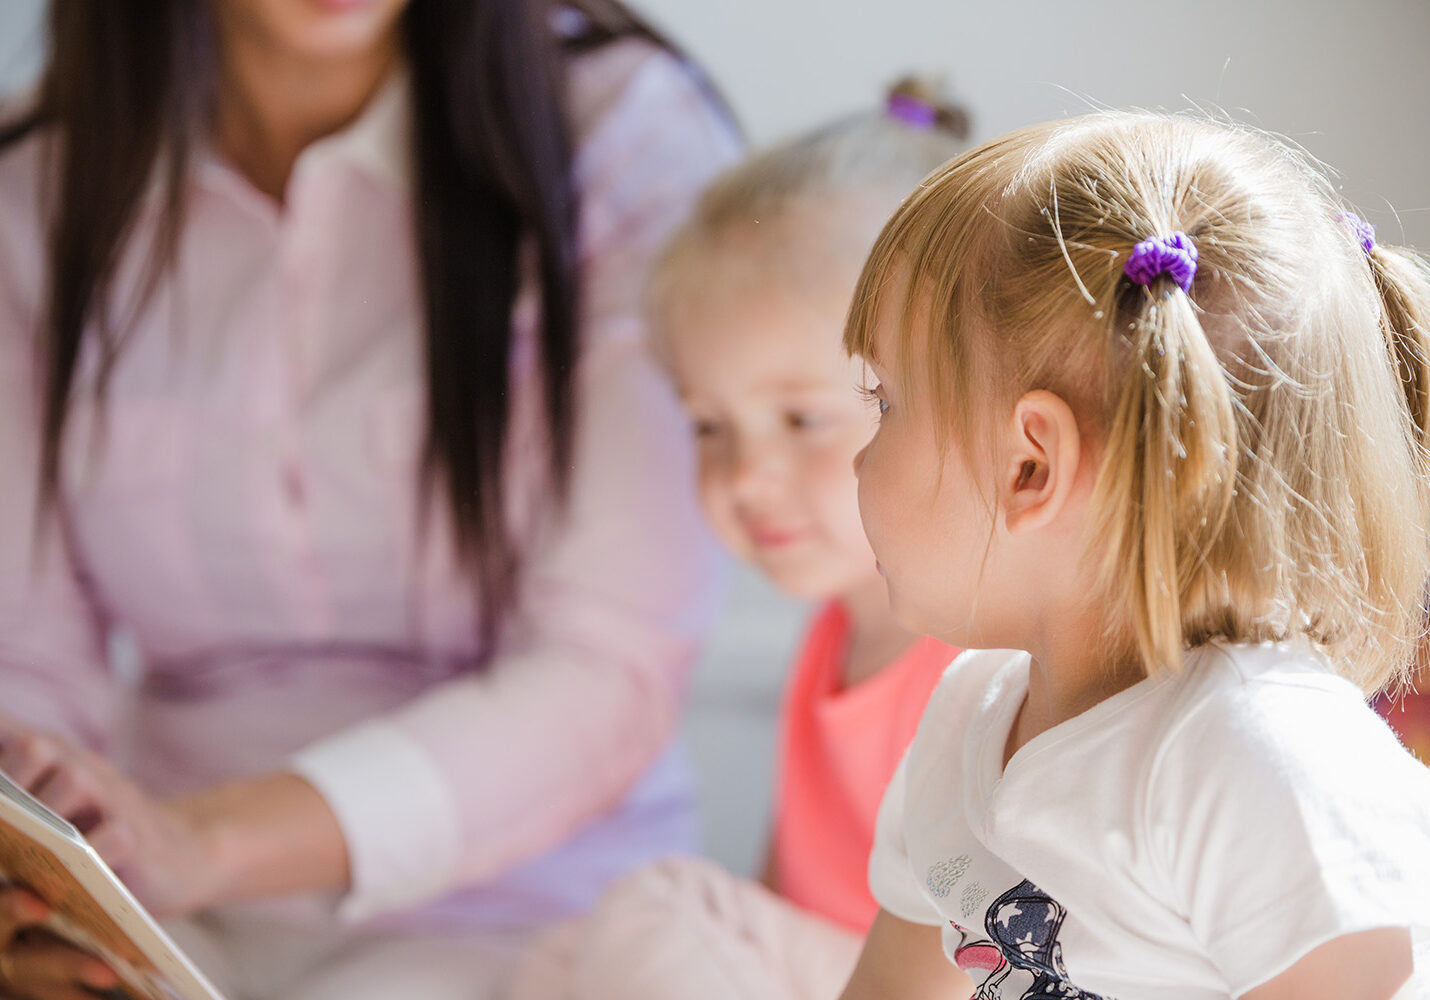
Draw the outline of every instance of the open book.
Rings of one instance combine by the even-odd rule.
[[[0,882],[21,884],[45,900],[52,908],[48,929],[104,960],[121,978],[119,993],[134,1000],[223,1000],[218,993],[180,951],[70,823],[63,820],[0,772]]]

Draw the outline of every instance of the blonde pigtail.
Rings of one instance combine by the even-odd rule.
[[[1373,246],[1368,256],[1376,286],[1382,300],[1384,332],[1406,400],[1423,460],[1430,443],[1430,265],[1415,254],[1392,247]]]
[[[1093,508],[1104,512],[1095,535],[1106,543],[1103,570],[1103,593],[1128,592],[1136,645],[1149,672],[1179,669],[1185,641],[1183,610],[1207,571],[1205,557],[1225,522],[1234,496],[1237,434],[1229,387],[1189,296],[1164,281],[1132,293],[1143,298],[1129,329],[1127,377],[1114,412]]]
[[[1382,303],[1382,320],[1385,337],[1408,408],[1422,475],[1430,476],[1430,264],[1414,253],[1397,248],[1372,245],[1368,252],[1373,278]],[[1412,651],[1408,668],[1389,688],[1394,695],[1409,686],[1430,681],[1430,580],[1421,593],[1420,633],[1410,635]]]

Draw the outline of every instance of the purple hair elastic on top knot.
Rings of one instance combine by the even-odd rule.
[[[1197,268],[1198,251],[1187,235],[1179,231],[1168,237],[1152,237],[1136,244],[1124,266],[1124,274],[1137,285],[1149,286],[1160,277],[1165,275],[1171,277],[1186,293],[1190,293]]]
[[[1349,226],[1352,230],[1366,255],[1370,255],[1376,246],[1374,226],[1365,221],[1354,212],[1344,211],[1338,215],[1338,221]]]
[[[938,111],[931,103],[905,93],[894,93],[889,96],[886,108],[888,114],[910,126],[921,129],[928,129],[933,127],[937,121]]]

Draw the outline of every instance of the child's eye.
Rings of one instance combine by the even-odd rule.
[[[859,393],[867,400],[877,406],[878,412],[881,417],[888,411],[889,403],[883,394],[882,385],[877,385],[871,389],[866,386],[858,388]]]
[[[692,430],[696,438],[711,438],[720,433],[721,428],[718,422],[711,420],[694,419],[691,423]]]
[[[807,430],[818,426],[820,422],[816,417],[808,413],[795,411],[788,413],[785,418],[786,424],[791,430]]]

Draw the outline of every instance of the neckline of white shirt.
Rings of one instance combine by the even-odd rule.
[[[978,798],[968,803],[984,814],[1007,779],[1046,751],[1114,718],[1157,690],[1190,682],[1200,661],[1209,656],[1220,656],[1240,674],[1269,655],[1272,664],[1281,665],[1291,660],[1316,664],[1320,672],[1331,672],[1322,654],[1298,640],[1245,644],[1215,639],[1187,651],[1182,671],[1168,676],[1146,677],[1098,703],[1083,712],[1040,733],[1017,750],[1004,766],[1003,756],[1013,724],[1028,691],[1031,655],[1019,650],[998,667],[977,704],[966,731],[963,760],[965,788]]]
[[[1018,749],[1004,766],[1004,753],[1011,730],[1028,691],[1032,655],[1020,651],[998,668],[976,708],[965,735],[965,787],[975,792],[977,812],[985,813],[1005,780],[1049,748],[1073,738],[1123,712],[1173,678],[1147,677],[1117,692],[1080,713],[1038,734]]]

